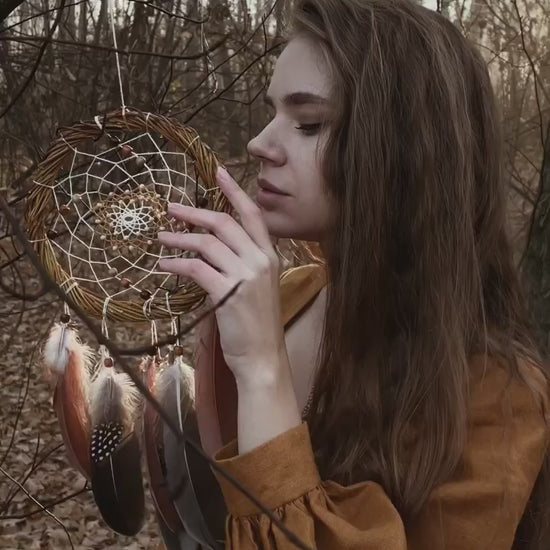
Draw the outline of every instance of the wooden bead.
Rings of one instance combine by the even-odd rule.
[[[128,288],[130,287],[132,283],[130,279],[126,278],[122,278],[121,280],[121,284],[124,288]]]
[[[197,204],[196,206],[200,208],[204,208],[208,206],[208,198],[204,195],[200,195],[197,200]]]
[[[158,348],[157,346],[152,346],[148,349],[147,353],[148,355],[153,357],[157,354]]]
[[[51,241],[59,236],[59,233],[56,231],[52,229],[51,229],[47,231],[47,236]]]
[[[140,156],[139,155],[136,159],[136,165],[138,169],[142,169],[144,166],[146,162],[144,157]]]
[[[123,158],[127,158],[131,156],[133,152],[133,148],[130,146],[126,144],[120,147],[120,151]]]
[[[114,363],[113,359],[109,357],[108,357],[104,359],[104,366],[108,368],[109,368],[113,367]]]
[[[59,210],[60,214],[64,216],[71,213],[72,209],[66,204],[62,204],[61,206],[60,204]]]
[[[150,299],[152,293],[145,289],[142,289],[140,293],[140,297],[144,300],[146,300]]]
[[[69,323],[70,319],[70,315],[66,313],[62,313],[60,317],[60,321],[65,324]]]
[[[182,356],[183,354],[183,347],[180,345],[176,345],[175,347],[174,345],[173,351],[175,356]]]

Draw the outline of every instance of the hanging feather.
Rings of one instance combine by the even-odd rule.
[[[196,377],[195,381],[197,405],[196,410],[202,448],[211,456],[218,450],[237,436],[237,390],[235,378],[226,363],[220,343],[220,337],[215,315],[212,314],[201,321],[198,328],[195,351],[193,360],[195,367]]]
[[[69,460],[87,479],[91,479],[91,467],[89,455],[90,431],[89,398],[91,371],[93,356],[91,349],[80,341],[76,333],[68,324],[68,315],[65,322],[58,323],[53,327],[45,344],[43,352],[43,363],[47,376],[54,386],[53,406],[58,420]]]
[[[135,429],[136,419],[139,412],[140,400],[139,392],[125,373],[116,373],[113,367],[100,366],[91,386],[91,411],[92,429],[90,452],[92,475],[91,479],[94,498],[103,518],[110,528],[119,533],[129,536],[137,534],[143,525],[144,517],[144,495],[141,471],[139,442]]]
[[[173,497],[174,505],[187,532],[204,547],[220,550],[224,547],[226,507],[218,483],[209,466],[188,444],[181,445],[168,426],[163,425],[163,437],[168,487]],[[181,356],[176,356],[174,363],[160,373],[158,381],[158,391],[163,405],[174,423],[190,438],[199,444],[199,437],[195,409],[194,370],[182,360]]]
[[[150,488],[157,514],[162,519],[163,527],[173,533],[177,541],[177,534],[183,531],[183,526],[168,492],[166,478],[166,469],[162,438],[162,427],[159,421],[159,416],[150,402],[146,400],[144,407],[142,425],[142,434]],[[157,382],[159,373],[167,367],[166,361],[159,365],[155,358],[150,357],[144,360],[141,366],[147,387],[154,397],[162,404],[162,400],[159,397],[158,386]]]
[[[174,533],[165,523],[162,516],[157,512],[156,519],[159,526],[165,549],[168,550],[201,550],[200,545],[188,534],[182,529],[178,533]]]

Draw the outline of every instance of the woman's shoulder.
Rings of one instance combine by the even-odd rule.
[[[550,401],[550,385],[548,377],[542,366],[531,359],[524,356],[517,356],[517,369],[513,369],[506,365],[503,359],[485,354],[474,354],[469,361],[469,401],[468,406],[471,416],[480,417],[484,413],[491,416],[509,413],[516,419],[521,418],[525,421],[540,422],[550,427],[549,405]]]
[[[286,325],[302,311],[318,294],[327,283],[326,272],[325,265],[313,263],[291,268],[282,272],[280,276],[280,295],[283,324]]]

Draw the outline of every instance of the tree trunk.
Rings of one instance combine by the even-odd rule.
[[[2,24],[15,9],[25,1],[23,0],[5,0],[2,2],[0,2],[0,29]]]
[[[547,127],[544,153],[541,172],[540,187],[540,198],[532,215],[532,228],[526,248],[524,272],[528,289],[529,307],[538,331],[538,343],[545,354],[549,351],[550,321],[550,191],[550,122]]]

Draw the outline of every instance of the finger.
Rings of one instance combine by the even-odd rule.
[[[229,214],[206,209],[201,209],[184,205],[177,203],[170,203],[168,206],[168,215],[186,223],[195,226],[203,227],[213,233],[227,246],[236,254],[243,259],[254,259],[258,252],[258,247],[242,226],[233,218]]]
[[[222,298],[230,291],[234,284],[231,284],[231,280],[203,261],[197,258],[183,259],[184,258],[170,259],[164,258],[159,261],[158,266],[159,270],[186,277],[190,279],[203,289],[204,289],[214,303],[218,302]]]
[[[240,217],[243,227],[260,248],[267,252],[273,249],[269,234],[259,207],[237,183],[223,167],[219,166],[216,174],[216,178],[220,188]]]
[[[158,239],[160,243],[169,248],[174,248],[187,251],[198,252],[206,262],[226,275],[241,276],[245,267],[242,260],[229,248],[215,236],[211,234],[189,233],[176,233],[163,231],[158,233]]]

